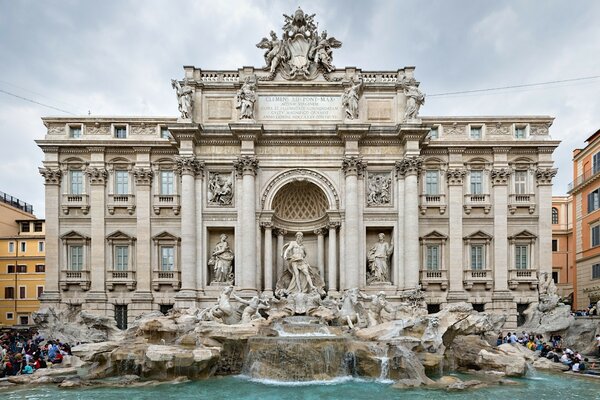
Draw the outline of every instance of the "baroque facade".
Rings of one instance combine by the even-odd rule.
[[[421,287],[431,311],[448,302],[470,301],[478,308],[510,314],[509,324],[516,325],[518,311],[538,300],[537,279],[552,272],[551,242],[552,154],[558,143],[549,136],[550,116],[466,117],[419,117],[425,99],[411,66],[393,71],[364,71],[355,67],[334,68],[333,51],[343,43],[318,30],[312,18],[300,10],[286,19],[281,39],[273,32],[256,46],[265,50],[265,67],[215,72],[184,66],[184,79],[171,81],[179,103],[180,118],[75,117],[43,118],[48,135],[37,142],[46,155],[41,171],[46,187],[47,255],[48,272],[44,302],[48,305],[80,308],[115,316],[122,324],[142,312],[177,307],[202,306],[212,303],[224,285],[233,284],[241,294],[277,293],[291,265],[282,256],[288,252],[285,243],[297,244],[298,232],[312,276],[321,279],[328,294],[334,296],[344,289],[358,287],[366,293],[385,292],[389,301],[399,302],[404,292]]]

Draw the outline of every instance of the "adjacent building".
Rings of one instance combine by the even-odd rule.
[[[45,221],[34,218],[32,206],[8,195],[2,194],[0,198],[0,223],[3,227],[0,237],[0,325],[9,326],[20,326],[33,324],[32,313],[38,311],[40,305],[39,298],[43,292],[45,283]]]
[[[211,305],[225,284],[233,283],[241,295],[278,292],[289,261],[283,259],[285,245],[303,232],[306,260],[325,283],[325,290],[332,296],[355,286],[370,294],[384,291],[392,302],[399,302],[407,292],[422,287],[431,313],[447,302],[470,301],[476,309],[509,314],[508,327],[517,325],[517,316],[538,299],[537,284],[543,274],[552,274],[552,206],[553,150],[559,145],[548,132],[554,118],[546,116],[418,116],[424,98],[412,66],[390,71],[364,71],[356,67],[336,68],[331,64],[334,50],[342,43],[319,32],[311,18],[298,9],[293,20],[287,21],[281,41],[275,35],[259,43],[265,50],[266,67],[211,71],[186,65],[183,80],[174,81],[181,117],[45,117],[47,135],[37,142],[46,156],[40,171],[45,181],[47,233],[47,279],[43,303],[60,308],[83,309],[115,317],[121,328],[143,311]]]
[[[553,196],[552,203],[552,276],[557,287],[559,296],[569,303],[573,303],[574,292],[575,270],[573,255],[573,249],[575,244],[573,240],[573,208],[571,196]]]

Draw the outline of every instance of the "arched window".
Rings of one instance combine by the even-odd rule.
[[[558,224],[559,220],[558,211],[558,209],[554,207],[552,209],[552,224]]]

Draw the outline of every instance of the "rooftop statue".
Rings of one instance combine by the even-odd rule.
[[[177,100],[178,98],[178,109],[181,114],[181,119],[191,119],[192,112],[193,98],[193,93],[194,89],[188,85],[185,80],[183,88],[180,83],[176,79],[171,79],[172,88],[176,90]]]
[[[240,119],[247,119],[254,120],[254,105],[257,99],[256,90],[256,80],[255,76],[251,76],[246,78],[243,85],[237,93],[236,100],[236,108],[240,110]]]
[[[326,76],[335,69],[332,63],[332,49],[341,47],[342,43],[333,37],[328,37],[326,30],[319,34],[314,20],[315,14],[307,15],[299,7],[292,16],[284,14],[285,22],[283,28],[283,35],[281,40],[277,38],[277,34],[273,31],[270,32],[270,38],[265,37],[255,46],[266,50],[264,55],[266,64],[264,68],[270,74],[260,79],[273,80],[279,71],[286,80],[301,79],[312,80],[321,72]]]
[[[414,78],[408,79],[403,79],[401,83],[406,97],[405,121],[409,121],[417,119],[420,108],[425,102],[425,96],[418,88],[418,84]]]

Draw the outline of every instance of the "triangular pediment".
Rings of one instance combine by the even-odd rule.
[[[61,239],[64,240],[72,239],[75,240],[89,240],[90,238],[76,231],[72,230],[60,236]]]
[[[179,241],[180,239],[179,237],[175,236],[170,233],[166,231],[164,231],[152,237],[152,239],[156,241],[160,240],[169,241],[167,240],[175,241]]]
[[[517,239],[524,240],[533,239],[537,239],[537,236],[534,234],[527,230],[524,230],[508,238],[512,240]]]
[[[487,233],[483,231],[479,230],[469,235],[464,237],[465,240],[469,239],[470,240],[478,239],[491,240],[492,238],[492,236]]]
[[[438,231],[435,230],[423,236],[419,239],[424,240],[445,240],[449,237],[448,236],[443,234]]]
[[[135,238],[119,230],[116,231],[107,236],[107,240],[135,240]]]

